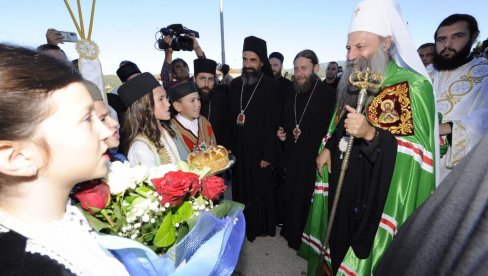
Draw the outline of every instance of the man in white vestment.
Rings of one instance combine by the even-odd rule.
[[[488,129],[488,63],[486,59],[480,58],[474,58],[470,55],[470,51],[479,34],[478,25],[475,18],[466,14],[453,14],[442,21],[434,35],[436,50],[433,62],[427,69],[432,79],[434,90],[436,94],[437,110],[443,116],[438,130],[441,136],[441,162],[440,175],[442,179],[458,164],[486,133]]]

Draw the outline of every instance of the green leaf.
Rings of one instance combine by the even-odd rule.
[[[139,186],[141,187],[137,187],[135,190],[137,193],[147,198],[149,195],[149,194],[153,192],[153,190],[146,186]]]
[[[173,223],[174,225],[177,223],[181,223],[187,220],[192,217],[193,212],[193,208],[191,203],[187,201],[185,201],[179,206],[178,206],[176,211],[173,216]]]
[[[85,217],[92,228],[96,230],[94,231],[100,232],[101,230],[108,229],[112,234],[112,230],[109,224],[102,221],[91,215],[87,212],[84,210],[82,210]]]
[[[244,205],[240,203],[228,200],[223,200],[220,204],[209,211],[210,213],[219,218],[223,218],[228,215],[231,210],[236,207],[239,208],[244,209]],[[198,220],[198,216],[195,216],[185,222],[188,224],[190,231],[195,226]]]
[[[219,218],[223,218],[228,215],[230,211],[236,207],[243,209],[244,209],[244,205],[240,203],[233,201],[227,200],[223,200],[220,204],[209,211],[211,213],[217,217]]]
[[[179,160],[178,163],[178,169],[184,172],[189,172],[190,170],[189,166],[188,165],[185,161],[181,160]]]
[[[175,228],[172,222],[172,213],[168,212],[158,230],[155,237],[154,242],[153,242],[155,246],[160,247],[167,247],[171,245],[175,242]]]

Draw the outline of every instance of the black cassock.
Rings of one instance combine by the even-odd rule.
[[[280,213],[284,216],[284,221],[281,233],[287,240],[288,244],[291,248],[298,249],[301,239],[302,234],[306,221],[314,189],[316,166],[316,159],[321,141],[325,135],[332,117],[335,106],[335,90],[318,80],[314,93],[312,95],[313,84],[311,89],[307,92],[301,94],[297,94],[296,107],[296,121],[300,121],[300,116],[304,114],[300,126],[301,133],[296,143],[293,134],[293,130],[296,126],[294,109],[295,103],[295,90],[293,86],[289,87],[285,94],[283,113],[283,125],[286,135],[285,145],[286,165],[286,176],[284,186],[280,187],[282,198],[277,198],[278,206],[278,217]],[[309,97],[310,99],[309,104],[304,113],[303,112]]]
[[[201,105],[201,109],[200,114],[208,119],[210,122],[216,138],[217,144],[227,146],[225,137],[226,133],[227,120],[228,114],[228,86],[219,85],[207,95],[200,94]]]
[[[276,164],[275,152],[277,143],[276,134],[281,107],[279,103],[281,99],[277,82],[270,76],[264,74],[245,111],[245,125],[237,125],[236,121],[241,109],[241,98],[242,80],[240,76],[230,83],[229,106],[229,113],[230,149],[237,159],[233,168],[232,187],[232,195],[234,200],[245,204],[244,214],[246,219],[246,232],[248,240],[253,241],[256,236],[269,235],[275,235],[276,224],[273,188],[272,183],[272,166],[262,169],[260,165],[261,159]],[[242,110],[246,107],[256,85],[244,86],[242,96]]]

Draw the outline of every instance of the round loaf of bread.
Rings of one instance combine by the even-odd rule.
[[[203,169],[205,167],[211,168],[213,172],[221,170],[226,167],[229,161],[228,152],[225,147],[220,145],[215,146],[209,146],[205,151],[201,151],[193,152],[188,155],[188,163],[192,166],[199,169]]]

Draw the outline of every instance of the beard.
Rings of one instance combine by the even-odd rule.
[[[303,83],[304,84],[299,84],[296,78],[294,77],[292,80],[293,85],[295,90],[296,92],[297,90],[298,94],[302,94],[308,92],[311,88],[313,84],[314,84],[318,77],[313,73],[311,75],[307,76]]]
[[[448,49],[456,53],[450,58],[443,58],[442,53],[446,51],[446,49],[442,50],[441,53],[434,52],[433,61],[433,65],[436,70],[440,71],[444,71],[453,70],[464,64],[468,61],[468,58],[472,44],[468,42],[459,52],[453,49]]]
[[[348,61],[345,66],[342,74],[341,78],[337,87],[337,107],[341,110],[347,105],[356,108],[359,95],[359,88],[349,83],[349,76],[357,70],[366,70],[366,68],[370,68],[372,73],[378,73],[383,76],[386,69],[391,58],[385,50],[384,52],[382,45],[381,45],[373,56],[369,59],[363,58],[358,59],[354,61]],[[368,91],[368,95],[369,94],[375,95],[378,91]]]
[[[244,67],[242,69],[242,73],[241,75],[244,85],[252,85],[256,84],[261,75],[262,71],[260,70],[256,70],[252,68],[248,68]]]
[[[210,94],[211,90],[207,85],[206,87],[198,88],[197,86],[197,90],[201,100],[204,101],[208,100],[210,98]]]

